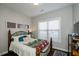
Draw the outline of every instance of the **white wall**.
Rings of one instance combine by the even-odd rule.
[[[32,23],[33,21],[32,25],[33,24],[32,28],[33,26],[33,30],[34,32],[37,31],[37,27],[38,29],[37,24],[37,23],[42,20],[43,21],[49,18],[61,17],[61,42],[59,43],[53,42],[53,47],[59,49],[67,51],[68,49],[68,33],[72,33],[73,25],[72,27],[73,22],[72,19],[73,21],[72,16],[72,6],[67,6],[69,7],[62,8],[58,10],[44,14],[33,18]],[[37,34],[35,32],[35,34],[37,38]]]
[[[74,11],[73,10],[74,13],[74,23],[78,22],[79,20],[79,3],[76,3],[76,5],[75,3],[73,7]]]
[[[14,22],[20,24],[27,24],[31,25],[31,19],[26,16],[16,12],[17,11],[14,11],[4,6],[1,6],[0,4],[0,53],[2,53],[6,51],[7,51],[8,47],[8,34],[7,36],[8,33],[7,32],[6,21]],[[17,30],[19,29],[14,29]],[[12,30],[14,30],[13,28]],[[24,30],[26,30],[25,28]]]

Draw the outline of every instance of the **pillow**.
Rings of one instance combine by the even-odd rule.
[[[38,41],[41,41],[41,39],[38,39]]]
[[[14,39],[14,42],[18,42],[18,37],[14,37],[11,39]]]
[[[18,40],[20,36],[12,36],[12,37],[14,40],[14,42],[18,42]]]
[[[31,38],[31,36],[29,35],[26,36],[29,38]]]
[[[30,40],[28,39],[30,38],[26,37],[22,39],[25,41],[23,42],[28,42]]]
[[[24,41],[23,37],[24,38],[28,36],[23,36],[19,37],[19,42],[23,42]]]
[[[25,35],[20,35],[18,36],[12,36],[12,37],[14,40],[14,42],[19,42],[19,38]]]
[[[32,44],[32,42],[30,42],[26,45],[31,46]]]

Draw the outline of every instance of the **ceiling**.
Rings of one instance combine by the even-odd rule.
[[[3,5],[12,9],[16,11],[25,15],[29,17],[32,17],[40,15],[48,12],[56,10],[60,8],[62,8],[73,4],[69,3],[41,3],[38,5],[33,5],[33,3],[9,3],[5,4],[5,2]]]

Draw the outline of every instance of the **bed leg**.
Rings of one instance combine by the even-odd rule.
[[[40,56],[40,50],[37,46],[36,51],[36,56]]]

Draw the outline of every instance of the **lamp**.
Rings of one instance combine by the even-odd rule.
[[[32,31],[30,27],[29,26],[28,24],[27,26],[28,36],[31,37],[32,37]]]
[[[39,5],[39,3],[32,3],[35,5]]]
[[[29,35],[30,34],[32,34],[32,32],[30,28],[28,30]]]

